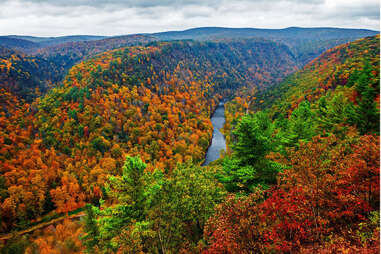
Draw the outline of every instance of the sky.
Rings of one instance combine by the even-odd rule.
[[[234,27],[283,28],[291,26],[308,27],[327,27],[360,28],[379,30],[380,24],[380,11],[379,0],[172,0],[35,0],[0,0],[0,35],[9,35],[58,36],[80,34],[105,35],[118,35],[167,31],[209,26]]]

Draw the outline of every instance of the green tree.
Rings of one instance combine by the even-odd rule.
[[[359,76],[358,80],[355,82],[356,86],[356,91],[361,95],[357,99],[358,105],[352,112],[351,122],[355,124],[359,130],[360,134],[375,133],[379,134],[379,110],[375,101],[376,98],[379,93],[379,79],[373,77],[372,72],[372,68],[369,63],[369,61],[365,61],[364,68]]]
[[[292,113],[287,124],[283,128],[279,130],[278,136],[282,144],[288,147],[292,147],[297,145],[301,141],[306,142],[310,140],[316,133],[316,127],[315,114],[311,110],[310,103],[307,101],[302,101],[299,105]]]
[[[333,97],[329,94],[320,98],[317,105],[316,115],[317,125],[318,123],[317,130],[321,134],[323,131],[344,137],[341,135],[345,135],[346,125],[350,117],[350,112],[353,110],[354,104],[347,99],[342,92],[339,92],[333,96]]]
[[[88,237],[86,241],[88,245],[88,250],[90,250],[96,245],[98,245],[99,249],[106,253],[115,251],[119,248],[118,237],[122,230],[132,224],[143,219],[146,198],[144,192],[145,184],[145,175],[144,170],[147,166],[137,157],[130,157],[128,156],[123,167],[123,172],[122,176],[112,176],[109,178],[109,182],[106,186],[107,195],[113,200],[113,205],[106,207],[103,200],[101,203],[102,209],[95,208],[94,210],[98,217],[97,221],[97,225],[99,232],[98,240],[91,237],[95,235],[95,226],[91,222],[87,223],[87,227],[86,230]],[[87,214],[87,218],[92,218],[91,209],[88,209]]]
[[[214,212],[214,206],[222,201],[225,193],[223,186],[214,178],[214,173],[205,168],[190,164],[178,166],[170,177],[165,177],[161,171],[154,171],[154,173],[144,172],[146,166],[138,157],[127,157],[123,169],[122,176],[110,176],[106,191],[110,198],[111,205],[106,206],[101,200],[101,209],[94,207],[87,209],[87,217],[85,225],[86,234],[84,238],[88,252],[95,250],[105,253],[120,251],[122,253],[133,253],[141,251],[149,253],[178,253],[182,247],[193,248],[197,246],[198,241],[202,239],[204,224]],[[94,220],[95,214],[97,218]]]
[[[266,188],[270,184],[276,183],[276,175],[282,169],[280,165],[265,158],[270,152],[275,150],[277,146],[277,141],[274,137],[274,125],[268,115],[262,111],[255,114],[244,116],[238,123],[236,127],[232,132],[233,136],[232,142],[233,156],[224,158],[223,165],[223,169],[221,173],[217,174],[217,178],[223,183],[228,191],[235,192],[241,191],[250,192],[259,184]]]
[[[266,113],[262,112],[258,112],[257,114],[244,116],[239,122],[236,127],[232,132],[233,136],[232,144],[233,154],[236,157],[243,163],[249,165],[255,165],[259,161],[263,159],[265,155],[274,148],[274,140],[272,136],[274,130],[274,126],[271,120]]]
[[[196,247],[198,242],[202,239],[203,231],[205,223],[214,212],[215,206],[222,201],[225,194],[223,186],[215,179],[214,174],[205,167],[196,166],[191,164],[186,164],[177,166],[170,178],[166,179],[162,182],[160,192],[156,192],[155,198],[152,207],[148,213],[147,221],[151,222],[152,231],[155,232],[151,242],[147,242],[147,246],[155,246],[156,250],[149,250],[150,253],[158,251],[161,253],[178,253],[181,248],[186,246],[191,249]]]
[[[95,247],[98,244],[99,232],[98,226],[96,220],[96,214],[92,205],[88,204],[86,206],[86,212],[84,229],[86,233],[82,238],[84,246],[86,246],[88,254],[89,253],[95,253]]]

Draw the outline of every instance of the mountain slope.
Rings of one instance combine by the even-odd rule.
[[[16,89],[25,91],[21,97],[29,101],[34,98],[32,84],[44,93],[52,84],[56,84],[62,81],[67,72],[74,64],[105,51],[127,46],[138,45],[143,45],[153,41],[188,39],[207,41],[219,41],[231,44],[237,43],[243,45],[252,41],[273,41],[279,44],[282,49],[286,46],[293,56],[293,62],[300,68],[324,51],[339,44],[369,35],[377,34],[378,32],[369,30],[359,29],[317,28],[298,28],[294,27],[283,29],[228,28],[210,27],[212,28],[196,28],[183,31],[136,35],[130,35],[113,37],[89,36],[38,37],[24,36],[0,36],[0,45],[20,51],[27,55],[30,54],[34,57],[25,57],[35,60],[40,68],[29,72],[31,76],[27,78],[35,81],[31,82],[26,81],[21,76]],[[267,73],[262,73],[259,68],[254,66],[251,72],[256,71],[255,75],[259,75],[266,79]],[[268,85],[277,83],[281,79],[274,79]],[[5,80],[6,84],[15,82]],[[272,72],[270,76],[275,77]],[[20,70],[23,74],[25,71]]]
[[[318,99],[330,90],[334,90],[339,86],[346,86],[350,88],[354,85],[355,79],[361,75],[361,71],[365,66],[365,64],[369,64],[372,69],[371,71],[375,77],[379,74],[379,36],[375,36],[366,38],[342,45],[327,51],[318,58],[315,59],[308,64],[300,71],[289,77],[284,81],[276,86],[270,88],[266,91],[258,95],[258,100],[254,107],[264,107],[272,105],[278,105],[272,110],[275,112],[284,113],[288,112],[290,114],[298,105],[302,100],[307,99],[310,101],[314,101]],[[263,103],[258,102],[263,99]]]
[[[364,29],[323,28],[308,28],[292,27],[280,29],[238,28],[208,27],[202,27],[200,28],[195,28],[182,31],[173,31],[151,34],[163,40],[193,39],[196,40],[217,40],[233,38],[262,38],[270,40],[279,41],[290,47],[298,60],[299,66],[301,67],[328,49],[344,43],[368,36],[377,35],[380,32]]]
[[[143,44],[151,40],[149,37],[135,36],[130,36],[114,38],[109,40],[100,40],[90,37],[94,41],[79,41],[82,39],[88,39],[88,37],[78,36],[59,38],[54,38],[51,40],[74,40],[74,41],[57,45],[53,42],[45,42],[51,46],[42,46],[40,42],[36,43],[24,39],[12,38],[0,38],[0,44],[5,41],[8,43],[4,43],[7,47],[0,46],[0,87],[4,88],[18,96],[19,98],[30,102],[39,95],[43,94],[50,88],[55,85],[63,79],[69,69],[76,63],[87,58],[111,49],[118,48],[123,46]],[[35,50],[36,54],[28,54],[23,51]],[[33,38],[33,40],[49,40],[44,38]]]
[[[0,142],[2,149],[0,160],[1,173],[4,178],[4,194],[1,198],[1,215],[4,220],[3,231],[19,226],[49,211],[68,212],[82,206],[86,202],[96,203],[104,195],[102,189],[108,174],[120,175],[125,155],[138,155],[148,164],[147,170],[159,169],[169,174],[178,163],[192,161],[197,164],[202,162],[212,134],[212,126],[209,118],[218,100],[240,86],[261,86],[279,80],[296,69],[293,56],[287,47],[277,43],[254,40],[245,40],[228,43],[194,42],[154,42],[146,46],[127,47],[106,52],[75,65],[61,84],[33,102],[13,109],[5,102],[7,109],[1,116],[0,127]],[[30,183],[37,180],[46,174],[44,185],[36,186]],[[27,154],[32,154],[31,159],[26,159]]]
[[[24,53],[6,48],[0,46],[0,87],[14,94],[20,99],[25,100],[30,103],[33,99],[46,92],[51,85],[52,81],[54,81],[54,71],[57,71],[52,64],[45,60],[37,57],[25,55]]]
[[[380,36],[376,35],[342,45],[327,51],[311,62],[303,69],[291,75],[278,85],[269,89],[263,94],[248,95],[244,90],[241,96],[226,104],[226,118],[225,133],[229,142],[229,152],[222,160],[214,162],[223,169],[215,175],[232,194],[217,207],[215,215],[211,216],[204,232],[204,238],[208,243],[204,253],[232,253],[239,245],[241,253],[378,253],[380,238],[379,234],[380,180],[380,145],[379,141],[380,121]]]

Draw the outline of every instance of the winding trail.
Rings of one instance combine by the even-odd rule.
[[[68,216],[65,215],[61,217],[54,219],[53,220],[38,224],[32,227],[19,231],[17,231],[6,234],[0,236],[0,241],[6,241],[20,236],[25,234],[30,233],[38,229],[44,228],[50,225],[55,224],[62,221],[66,219],[70,219],[73,220],[79,218],[80,218],[86,215],[84,212],[80,212],[82,213],[75,214]]]

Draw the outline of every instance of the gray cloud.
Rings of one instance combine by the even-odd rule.
[[[15,0],[5,0],[0,11],[0,34],[24,34],[42,36],[53,36],[73,34],[92,34],[113,35],[187,29],[192,27],[207,26],[279,28],[291,26],[315,27],[324,26],[379,29],[379,0],[242,0],[150,0]]]

